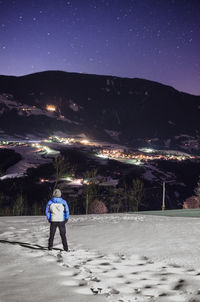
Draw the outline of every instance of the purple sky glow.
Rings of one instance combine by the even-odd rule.
[[[57,0],[0,0],[0,75],[22,75],[47,70],[57,70],[135,78],[144,78],[172,86],[176,89],[200,96],[200,0],[194,0]]]

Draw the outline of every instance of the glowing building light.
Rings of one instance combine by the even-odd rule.
[[[88,140],[84,139],[80,141],[80,143],[85,144],[86,144],[86,145],[90,143]]]
[[[83,179],[74,179],[71,184],[79,186],[82,186],[83,184]]]
[[[156,151],[157,150],[155,150],[151,148],[142,148],[138,150],[144,152],[148,153],[152,153]]]
[[[49,182],[49,180],[47,179],[40,179],[41,184],[42,183]]]
[[[46,110],[53,112],[57,111],[56,110],[56,107],[53,105],[46,105]]]

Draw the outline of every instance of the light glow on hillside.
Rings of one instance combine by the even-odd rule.
[[[55,112],[56,110],[56,106],[52,105],[46,105],[46,110],[48,111]]]
[[[80,143],[85,145],[89,145],[90,144],[89,140],[85,139],[81,140],[80,139]]]

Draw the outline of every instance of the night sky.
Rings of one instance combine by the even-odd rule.
[[[177,89],[186,92],[200,95],[200,0],[61,0],[0,0],[0,74],[9,75],[22,75],[45,70],[59,70],[95,74],[112,75],[124,77],[135,77],[148,79],[172,86]]]

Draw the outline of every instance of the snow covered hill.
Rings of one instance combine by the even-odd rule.
[[[154,145],[170,148],[177,146],[187,150],[199,150],[200,133],[199,122],[200,97],[182,93],[170,87],[151,81],[140,79],[132,79],[92,75],[69,73],[58,71],[48,71],[19,77],[0,76],[0,130],[1,134],[20,135],[33,134],[38,136],[51,135],[57,131],[61,131],[68,135],[83,134],[92,139],[102,140],[135,146]]]
[[[20,301],[24,302],[47,301],[93,302],[114,301],[122,302],[135,301],[145,302],[149,301],[168,302],[173,301],[190,302],[199,301],[200,287],[200,244],[198,239],[200,236],[199,219],[192,218],[148,216],[133,214],[113,214],[107,215],[71,216],[70,220],[67,225],[68,240],[71,251],[67,253],[58,251],[61,247],[59,233],[56,234],[55,243],[55,250],[49,252],[46,248],[48,238],[49,226],[44,217],[0,217],[0,257],[1,261],[0,272],[0,302],[13,302]]]

